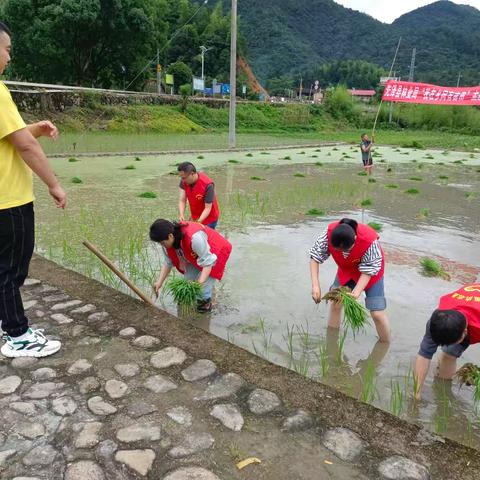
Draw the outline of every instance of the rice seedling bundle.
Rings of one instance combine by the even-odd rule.
[[[369,226],[375,230],[375,231],[380,232],[382,231],[383,225],[381,223],[373,222],[369,222],[368,225]]]
[[[152,199],[157,198],[157,196],[154,192],[148,191],[149,192],[144,192],[138,195],[139,198],[145,198]]]
[[[420,264],[422,268],[422,272],[425,276],[430,277],[439,277],[449,281],[450,276],[437,261],[428,257],[424,257],[420,259]]]
[[[459,380],[461,385],[474,386],[474,399],[476,403],[480,402],[480,367],[471,363],[467,363],[457,371],[456,375]]]
[[[357,173],[359,174],[357,175],[362,176],[366,176],[368,175],[367,172],[363,171]]]
[[[168,281],[165,286],[166,292],[171,294],[175,302],[184,312],[188,312],[196,307],[197,300],[200,298],[202,291],[202,286],[197,282],[192,282],[182,278],[173,278]]]
[[[234,159],[230,159],[229,161],[228,159],[228,163],[237,164],[241,163],[239,161]]]
[[[365,328],[368,323],[367,314],[367,310],[353,297],[351,295],[350,289],[346,287],[339,287],[331,290],[325,295],[324,295],[322,299],[328,302],[329,301],[341,303],[344,309],[344,324],[349,328],[351,328],[354,335]]]
[[[246,156],[249,157],[253,157],[253,154],[251,153],[247,153]]]
[[[75,184],[80,184],[84,182],[78,177],[73,177],[71,180],[71,182]]]
[[[133,170],[137,168],[132,164],[129,164],[131,165],[126,165],[128,166],[124,167],[124,170]],[[176,173],[177,175],[177,172]]]
[[[418,189],[414,188],[410,188],[410,189],[405,190],[405,193],[413,195],[420,193]]]
[[[80,162],[79,161],[78,159],[74,157],[70,157],[68,160],[68,162],[72,163],[76,162]]]
[[[361,201],[360,205],[363,207],[370,206],[373,204],[372,200],[370,199],[366,199],[362,201]]]
[[[292,176],[299,178],[305,178],[305,175],[302,173],[298,172],[296,173]]]
[[[206,158],[202,155],[200,155],[196,157],[198,158],[196,159],[201,159],[199,160]]]
[[[321,216],[325,215],[325,212],[315,208],[312,208],[306,212],[306,215],[313,216]]]
[[[253,176],[249,178],[252,180],[259,181],[266,180],[262,178],[257,176]]]

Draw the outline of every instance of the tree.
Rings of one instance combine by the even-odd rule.
[[[184,63],[180,61],[177,61],[169,66],[167,70],[167,74],[172,74],[174,77],[175,86],[176,85],[192,84],[192,77],[193,76],[192,71],[189,66]]]

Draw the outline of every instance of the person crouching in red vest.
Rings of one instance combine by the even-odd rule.
[[[366,295],[365,303],[375,324],[378,335],[381,342],[390,342],[390,327],[388,318],[385,312],[386,302],[384,291],[384,279],[385,259],[383,251],[378,241],[379,237],[376,231],[367,225],[361,224],[351,219],[343,219],[329,225],[327,230],[322,233],[310,250],[310,266],[312,286],[312,297],[315,303],[319,303],[322,297],[319,279],[319,265],[325,262],[331,255],[338,266],[337,276],[331,288],[342,286],[349,286],[352,290],[351,295],[357,300],[364,291]],[[342,306],[332,302],[329,315],[328,326],[336,329],[340,328]]]
[[[191,220],[208,226],[214,230],[217,226],[220,213],[217,201],[214,182],[203,172],[197,172],[196,168],[191,162],[183,162],[178,166],[178,170],[180,178],[180,194],[179,203],[180,221],[185,221],[185,214],[187,199],[190,208]]]
[[[202,286],[202,297],[198,299],[197,308],[199,312],[209,312],[212,308],[212,292],[215,281],[222,279],[232,248],[231,243],[213,229],[195,222],[187,222],[173,223],[164,219],[158,219],[150,226],[150,239],[155,242],[160,243],[163,247],[166,261],[161,270],[159,278],[153,286],[157,295],[173,266],[189,280],[199,282]]]
[[[420,346],[415,365],[415,372],[417,389],[416,394],[417,399],[421,399],[421,392],[433,357],[439,346],[443,346],[438,365],[438,377],[445,379],[452,379],[456,372],[457,366],[457,360],[470,345],[480,343],[480,283],[467,285],[455,291],[441,297],[438,308],[433,313],[426,326],[426,331]]]

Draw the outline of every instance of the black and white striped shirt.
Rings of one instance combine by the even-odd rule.
[[[375,240],[362,257],[358,267],[360,272],[367,275],[374,276],[380,272],[382,264],[382,254],[378,240]],[[330,256],[330,252],[328,246],[328,233],[326,229],[317,239],[309,252],[311,258],[320,264],[324,263]],[[343,252],[344,258],[348,258],[350,252]]]

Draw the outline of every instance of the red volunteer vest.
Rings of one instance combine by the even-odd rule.
[[[471,284],[463,287],[456,291],[441,297],[438,308],[441,310],[455,310],[460,312],[466,317],[467,321],[470,344],[480,343],[480,284]]]
[[[199,231],[203,231],[207,234],[208,242],[210,246],[211,252],[217,256],[217,260],[211,271],[210,276],[218,280],[222,279],[228,259],[232,249],[232,245],[224,237],[214,230],[206,226],[197,223],[189,222],[183,222],[181,228],[183,235],[181,242],[181,247],[185,260],[193,265],[199,270],[203,270],[197,263],[197,256],[192,249],[192,236]],[[181,267],[180,259],[174,247],[166,249],[168,256],[177,270],[183,274],[184,272]]]
[[[207,186],[213,183],[213,182],[207,175],[202,172],[198,172],[198,181],[192,187],[183,182],[183,187],[186,193],[190,208],[192,220],[197,220],[201,215],[205,207],[205,203],[204,199]],[[219,215],[219,209],[215,193],[211,211],[207,218],[202,223],[205,225],[218,221]]]
[[[329,251],[334,260],[338,266],[338,270],[337,274],[341,285],[345,285],[351,280],[358,282],[361,274],[358,268],[361,259],[373,242],[379,238],[377,232],[370,227],[364,224],[358,224],[357,231],[357,236],[354,245],[347,258],[344,259],[343,252],[334,249],[331,243],[331,236],[332,232],[341,222],[334,222],[328,226],[327,234]],[[373,276],[365,289],[372,287],[378,281],[383,277],[385,266],[385,257],[382,249],[382,264],[381,269],[377,275]]]

